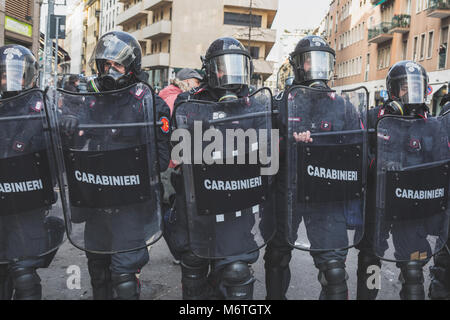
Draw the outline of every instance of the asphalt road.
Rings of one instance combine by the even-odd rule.
[[[43,286],[43,299],[52,300],[87,300],[92,299],[92,294],[85,253],[74,247],[67,240],[60,248],[54,260],[48,269],[40,269],[38,272],[41,277]],[[140,277],[142,286],[141,299],[146,300],[181,300],[181,273],[180,266],[172,264],[172,257],[164,240],[162,239],[150,248],[150,261],[142,270]],[[290,264],[292,273],[292,278],[287,295],[288,299],[295,300],[316,300],[320,292],[320,285],[317,280],[317,271],[309,254],[298,250],[294,250],[292,259]],[[399,271],[394,263],[383,262],[381,274],[381,289],[378,295],[379,300],[398,300],[401,286],[398,280]],[[349,298],[352,300],[356,299],[356,275],[358,250],[350,248],[346,264],[349,277],[348,283],[349,289]],[[253,266],[256,279],[254,290],[254,299],[265,300],[265,290],[263,249],[258,260]],[[81,270],[79,288],[72,280],[73,271],[77,269]],[[425,266],[425,287],[428,292],[430,263]]]

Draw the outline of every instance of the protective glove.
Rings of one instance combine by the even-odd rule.
[[[77,117],[73,115],[63,115],[60,121],[60,126],[64,132],[68,135],[72,135],[78,127],[79,121]]]

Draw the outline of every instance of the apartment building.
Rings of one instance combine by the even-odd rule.
[[[251,34],[250,41],[250,51],[254,61],[255,69],[254,84],[261,85],[273,72],[272,63],[265,60],[275,42],[276,36],[276,30],[270,30],[278,8],[278,0],[183,0],[118,0],[124,4],[123,10],[116,18],[117,25],[122,26],[124,31],[131,32],[139,41],[143,49],[143,68],[148,71],[150,78],[149,82],[154,86],[164,87],[179,69],[186,67],[201,69],[200,55],[204,55],[211,42],[220,37],[231,36],[241,41],[245,46],[249,46],[249,33]]]
[[[119,0],[101,0],[100,3],[101,12],[100,13],[100,36],[110,31],[117,30],[122,30],[121,26],[118,26],[116,22],[116,18],[123,9],[123,3],[119,2]]]
[[[30,49],[37,57],[39,50],[39,42],[40,0],[23,0],[19,1],[15,0],[0,0],[0,46],[8,44],[20,44]]]
[[[82,51],[83,53],[81,57],[82,71],[87,75],[91,75],[92,71],[88,65],[94,49],[100,37],[100,27],[101,5],[101,0],[84,0],[84,10],[82,23],[83,25]]]
[[[330,4],[330,8],[322,26],[322,34],[336,51],[336,64],[335,77],[331,84],[337,89],[345,89],[362,85],[366,86],[370,92],[370,106],[382,103],[381,91],[386,90],[385,80],[389,67],[401,60],[414,60],[424,66],[430,78],[430,93],[428,97],[428,102],[435,115],[439,110],[439,102],[447,88],[447,84],[450,79],[450,54],[448,49],[450,16],[450,0],[333,0]]]

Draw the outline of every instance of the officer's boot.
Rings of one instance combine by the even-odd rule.
[[[431,280],[429,290],[429,298],[433,300],[441,300],[450,299],[450,255],[446,248],[442,250],[434,256],[434,266],[431,266],[430,269]]]
[[[266,297],[267,300],[286,300],[286,294],[290,282],[291,276],[289,265],[291,258],[291,251],[285,251],[285,252],[277,250],[267,247],[266,252],[264,256],[265,264]]]
[[[104,259],[88,259],[88,268],[91,279],[91,283],[93,292],[93,300],[112,300],[113,296],[112,289],[111,273],[109,268],[110,264],[108,260]]]
[[[400,296],[401,300],[425,300],[424,282],[423,271],[423,262],[419,261],[409,261],[411,262],[401,263],[400,266],[401,272],[399,278],[402,284],[402,288],[400,292]]]
[[[121,274],[112,272],[111,274],[113,289],[113,296],[115,300],[139,300],[140,296],[140,284],[139,280],[133,272],[133,274],[125,273]]]
[[[331,260],[324,263],[318,265],[319,271],[318,279],[322,286],[322,290],[319,299],[322,300],[348,300],[348,291],[347,282],[348,276],[345,270],[345,265],[344,261],[335,260]]]
[[[221,275],[222,279],[220,286],[222,292],[226,300],[253,300],[253,290],[255,279],[249,266],[247,262],[237,261],[226,265],[223,270]]]
[[[21,267],[14,267],[10,269],[10,273],[12,280],[14,291],[13,300],[42,300],[42,293],[41,280],[37,273],[35,268]]]
[[[182,296],[183,300],[204,300],[209,298],[212,293],[212,289],[209,285],[207,277],[209,268],[208,260],[196,257],[193,253],[190,252],[183,254],[181,262],[182,278]]]
[[[4,264],[0,265],[0,300],[11,300],[13,292],[13,288],[11,278],[9,275],[8,270],[8,264]]]
[[[379,258],[368,252],[360,251],[358,255],[357,285],[357,300],[375,300],[377,296],[379,289],[374,285],[370,282],[369,277],[374,276],[370,273],[368,273],[368,268],[371,266],[378,266],[378,268],[381,268],[381,262]]]

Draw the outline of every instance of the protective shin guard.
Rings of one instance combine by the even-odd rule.
[[[99,259],[88,259],[88,268],[91,279],[91,283],[93,292],[93,300],[112,300],[113,296],[112,289],[111,277],[111,273],[109,267],[109,262]]]
[[[0,300],[11,300],[13,292],[13,288],[11,279],[9,276],[8,269],[8,265],[6,264],[4,265],[0,265]]]
[[[450,255],[445,248],[435,256],[434,259],[434,266],[430,266],[430,274],[431,278],[429,290],[429,298],[433,300],[445,300],[450,299]]]
[[[10,273],[13,282],[14,292],[13,300],[42,300],[42,288],[40,282],[41,280],[34,268],[25,268],[19,267],[17,268],[13,268]]]
[[[360,251],[358,255],[357,285],[357,300],[375,300],[377,296],[379,289],[375,288],[369,289],[369,285],[368,281],[371,274],[367,272],[369,267],[375,265],[381,268],[381,260],[372,254],[362,251]]]
[[[266,298],[266,300],[287,300],[286,295],[289,286],[291,275],[289,265],[291,258],[291,252],[284,252],[266,249],[266,253],[264,257],[265,263]]]
[[[139,300],[140,296],[140,284],[138,279],[134,273],[132,274],[127,273],[123,274],[112,273],[111,275],[113,287],[113,298],[116,300]]]
[[[319,272],[318,279],[322,286],[322,289],[319,300],[348,300],[348,291],[347,282],[348,276],[345,270],[345,263],[342,261],[335,260],[331,260],[319,265]]]
[[[255,280],[252,274],[251,270],[249,266],[246,262],[237,261],[230,264],[225,267],[222,273],[222,279],[220,287],[224,288],[223,292],[227,300],[253,300],[253,288]]]
[[[209,267],[207,260],[198,258],[191,253],[189,253],[182,256],[181,266],[182,272],[182,296],[183,300],[204,300],[208,298],[212,291],[208,283],[207,277],[208,273]]]
[[[424,282],[423,271],[423,262],[417,261],[411,261],[406,263],[402,263],[400,267],[401,270],[400,277],[399,277],[402,284],[402,288],[400,292],[400,296],[401,300],[425,300]]]

